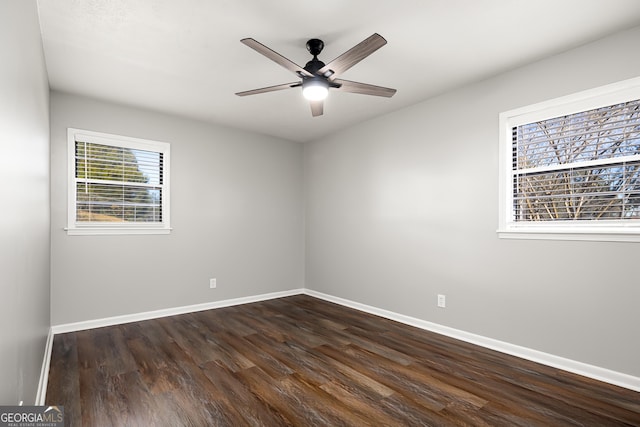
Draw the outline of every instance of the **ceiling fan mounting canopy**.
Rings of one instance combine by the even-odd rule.
[[[308,40],[306,44],[307,50],[314,56],[318,56],[322,51],[324,47],[324,43],[322,40],[313,38],[313,39]]]
[[[307,49],[313,57],[303,68],[264,45],[251,38],[241,39],[242,43],[248,46],[297,75],[302,81],[288,83],[235,93],[239,96],[244,96],[281,90],[296,87],[302,87],[303,95],[310,100],[312,115],[315,117],[323,114],[323,101],[328,92],[329,88],[346,92],[377,96],[390,97],[394,95],[397,90],[389,88],[345,80],[337,77],[386,44],[386,40],[379,34],[375,33],[327,64],[317,58],[324,48],[324,42],[316,38],[309,39],[306,44]]]

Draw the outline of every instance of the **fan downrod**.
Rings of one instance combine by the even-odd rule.
[[[320,54],[324,47],[324,42],[319,39],[309,39],[306,44],[307,49],[314,57],[308,62],[306,64],[304,68],[307,71],[312,74],[316,74],[318,70],[325,66],[324,62],[320,61],[317,56]],[[303,77],[304,80],[306,77]]]

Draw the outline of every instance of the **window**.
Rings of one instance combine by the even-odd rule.
[[[640,241],[640,78],[638,78],[500,114],[500,223],[498,232],[501,237],[587,240]]]
[[[165,234],[170,231],[169,220],[169,162],[170,144],[68,128],[69,209],[67,230],[69,234]]]

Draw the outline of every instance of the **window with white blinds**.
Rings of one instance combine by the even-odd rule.
[[[69,223],[68,230],[70,234],[107,234],[164,233],[169,231],[168,210],[169,145],[165,143],[104,134],[74,129],[69,129],[69,172],[70,178],[69,201]]]
[[[499,232],[526,234],[541,234],[548,238],[556,238],[561,233],[566,238],[590,240],[640,240],[640,95],[638,78],[619,84],[533,106],[530,111],[523,109],[501,114],[501,152],[504,162],[501,177],[501,222]]]

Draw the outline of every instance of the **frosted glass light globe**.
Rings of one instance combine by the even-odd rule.
[[[307,100],[314,101],[318,101],[323,100],[327,97],[328,93],[328,85],[325,81],[317,79],[303,81],[303,95]]]

